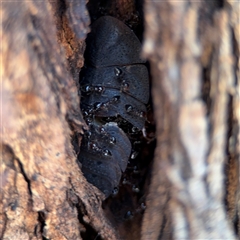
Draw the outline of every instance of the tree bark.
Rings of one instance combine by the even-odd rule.
[[[150,240],[161,239],[239,239],[239,164],[240,140],[239,125],[240,121],[239,106],[240,87],[239,82],[239,51],[240,47],[239,12],[239,3],[227,0],[223,1],[144,1],[144,29],[143,54],[150,63],[153,108],[156,125],[156,147],[149,181],[145,185],[146,210],[142,215],[117,225],[106,209],[102,208],[103,195],[98,189],[86,181],[77,162],[82,133],[87,127],[83,119],[79,105],[79,73],[84,64],[85,37],[90,30],[90,20],[85,1],[80,0],[68,1],[59,0],[54,2],[46,1],[1,2],[1,60],[1,118],[0,219],[0,239],[137,239]],[[111,13],[126,22],[137,23],[134,1],[119,0],[116,8],[111,4]]]
[[[157,130],[157,144],[152,182],[142,229],[142,239],[167,239],[166,234],[170,234],[167,222],[171,221],[171,231],[173,239],[232,239],[236,237],[234,229],[238,223],[236,205],[238,201],[239,145],[239,25],[237,2],[177,2],[167,1],[161,2],[147,1],[145,5],[146,23],[145,30],[144,54],[150,60],[153,77],[153,86],[152,90]],[[226,175],[224,177],[224,167],[228,164]],[[230,211],[226,213],[226,206]],[[226,196],[227,202],[224,202]]]
[[[2,109],[1,114],[1,148],[2,152],[1,171],[1,239],[55,239],[82,239],[79,231],[84,231],[84,226],[78,221],[80,217],[97,231],[103,237],[107,239],[116,239],[115,231],[103,214],[101,207],[102,194],[94,187],[86,182],[76,161],[76,157],[71,142],[71,133],[69,124],[74,131],[79,134],[83,132],[82,128],[86,126],[82,118],[79,106],[79,98],[76,85],[72,77],[67,70],[67,65],[61,45],[57,41],[56,27],[51,13],[56,9],[47,2],[26,2],[3,2],[1,7],[2,17],[2,46],[1,53],[3,61],[2,75],[1,102]],[[84,17],[86,13],[85,2],[81,2],[81,13],[83,17],[78,23],[78,31],[82,31],[82,40],[86,37],[88,22],[83,22],[89,17]],[[83,59],[83,48],[81,54],[76,62]]]

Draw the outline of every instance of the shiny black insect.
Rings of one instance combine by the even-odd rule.
[[[110,16],[106,16],[98,19],[92,26],[92,30],[88,36],[86,41],[85,62],[85,67],[82,71],[80,80],[81,92],[81,108],[84,115],[85,119],[89,126],[89,130],[84,134],[79,160],[82,165],[82,170],[88,181],[100,189],[108,197],[112,192],[114,188],[118,186],[122,174],[125,170],[130,156],[132,147],[130,140],[136,131],[141,131],[144,127],[146,116],[146,105],[149,99],[149,86],[148,71],[143,61],[140,57],[141,43],[134,33],[122,22]]]

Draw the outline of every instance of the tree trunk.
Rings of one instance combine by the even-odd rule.
[[[239,142],[239,77],[239,26],[238,11],[234,3],[217,1],[211,2],[148,2],[145,6],[146,22],[144,53],[150,60],[153,77],[153,98],[157,128],[157,144],[154,169],[156,173],[152,178],[151,191],[148,197],[150,206],[145,212],[142,230],[142,239],[167,239],[163,235],[169,233],[169,228],[163,227],[159,232],[159,223],[167,223],[166,219],[171,222],[171,232],[174,239],[234,239],[238,224],[237,206]],[[166,180],[169,184],[166,193],[158,185]],[[155,208],[159,209],[157,214]],[[160,216],[160,212],[165,213]]]
[[[239,51],[240,47],[239,16],[239,3],[227,0],[223,1],[144,1],[120,0],[109,2],[91,0],[88,4],[89,14],[84,0],[58,0],[56,1],[28,1],[16,2],[6,1],[1,3],[1,57],[2,61],[1,76],[1,120],[0,217],[0,239],[140,239],[145,240],[164,239],[239,239],[239,164],[240,140],[239,125],[240,121],[239,106],[240,87],[239,82]],[[156,126],[156,147],[153,154],[154,143],[145,142],[142,158],[149,163],[145,165],[144,173],[143,196],[139,197],[126,191],[119,197],[104,200],[104,195],[86,180],[77,161],[83,132],[88,128],[82,116],[79,103],[79,73],[84,64],[85,39],[90,29],[90,18],[109,14],[130,25],[136,30],[141,23],[141,9],[144,17],[143,48],[142,54],[149,61],[151,78],[151,88],[153,107],[149,115],[153,114]],[[127,198],[134,210],[131,219],[117,218],[128,211],[129,206],[119,200]],[[137,209],[143,198],[146,203],[145,211]]]

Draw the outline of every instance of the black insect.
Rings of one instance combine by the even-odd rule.
[[[85,119],[89,126],[89,130],[84,134],[79,160],[82,165],[82,170],[88,181],[100,189],[108,197],[119,183],[122,174],[125,170],[131,153],[132,147],[129,138],[132,140],[135,133],[141,131],[144,127],[146,116],[146,105],[149,99],[149,87],[148,70],[144,64],[145,62],[140,58],[141,44],[139,40],[133,32],[122,22],[110,16],[106,16],[98,19],[92,26],[92,30],[88,36],[86,41],[85,62],[85,67],[81,72],[80,84],[81,88],[81,108],[84,115]]]

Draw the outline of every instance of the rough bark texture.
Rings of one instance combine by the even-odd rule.
[[[90,225],[102,236],[107,239],[115,239],[115,232],[103,215],[101,208],[102,193],[87,183],[78,166],[71,142],[71,133],[67,119],[75,132],[82,133],[82,127],[86,127],[80,112],[78,92],[75,82],[67,70],[67,65],[61,46],[57,43],[56,30],[51,13],[50,5],[46,2],[8,2],[2,3],[1,9],[2,21],[2,61],[1,116],[1,199],[1,239],[41,239],[45,237],[49,239],[81,239],[80,230],[84,231],[81,221],[86,222]],[[86,38],[86,27],[83,23],[78,30],[82,32],[82,37]],[[84,1],[81,6],[85,11],[79,12],[83,15],[87,14]],[[83,60],[83,50],[79,58]]]
[[[163,222],[170,219],[172,238],[177,239],[234,239],[236,235],[233,230],[237,217],[236,209],[238,183],[239,137],[239,19],[236,15],[238,3],[214,1],[204,2],[189,1],[184,2],[168,1],[147,1],[145,5],[145,30],[144,55],[150,60],[153,77],[153,86],[152,90],[157,128],[157,146],[155,154],[155,165],[148,202],[144,218],[142,230],[142,239],[166,239],[169,229],[163,227]],[[227,206],[229,211],[227,215],[224,199],[226,193],[224,169],[226,163],[228,164],[227,175]],[[170,184],[161,185],[161,177]],[[230,157],[225,154],[231,149]],[[169,191],[170,198],[165,197]],[[169,209],[165,207],[167,200]]]
[[[236,239],[240,232],[239,173],[240,134],[239,129],[240,119],[239,108],[240,94],[239,71],[240,67],[239,54],[240,46],[239,1],[144,1],[144,34],[143,55],[149,60],[152,79],[151,86],[157,141],[153,163],[148,165],[149,174],[144,187],[147,208],[142,216],[132,193],[121,197],[125,201],[119,201],[120,197],[109,199],[103,209],[102,204],[103,194],[83,178],[73,146],[78,153],[81,142],[81,134],[86,126],[79,107],[78,84],[79,72],[84,63],[85,38],[90,29],[90,21],[85,0],[66,1],[29,1],[15,2],[7,1],[1,3],[1,82],[0,117],[1,121],[0,150],[0,239],[6,239],[141,239],[146,240],[163,239]],[[139,31],[141,1],[137,1],[138,8],[132,0],[121,0],[104,3],[105,9],[94,7],[97,1],[90,1],[89,7],[92,18],[108,14],[113,15]],[[125,220],[119,217],[128,210],[128,201],[132,204],[136,213],[132,219]],[[153,150],[146,144],[146,152]],[[110,207],[114,206],[115,212],[110,212]],[[146,159],[150,161],[150,155],[146,153]]]

